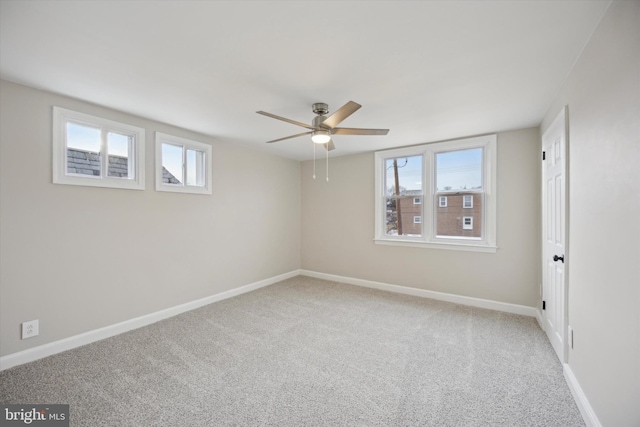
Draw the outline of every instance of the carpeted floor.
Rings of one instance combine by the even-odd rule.
[[[71,426],[479,426],[584,426],[562,374],[562,369],[546,337],[533,318],[379,291],[299,276],[253,292],[206,306],[149,326],[12,369],[0,373],[0,403],[70,403]]]

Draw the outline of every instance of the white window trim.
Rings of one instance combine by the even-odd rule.
[[[413,200],[413,204],[416,205],[421,204],[421,197],[414,197]]]
[[[448,201],[447,196],[439,196],[438,207],[442,207],[440,208],[447,207],[448,205]],[[444,204],[442,203],[444,200]]]
[[[473,195],[463,195],[462,206],[464,208],[468,208],[466,209],[473,208]],[[464,205],[468,197],[470,201],[470,205],[468,206]]]
[[[422,222],[422,217],[420,216],[414,216],[413,219],[413,223],[416,224],[421,224]]]
[[[155,187],[156,191],[212,195],[212,149],[211,145],[202,143],[184,138],[166,134],[159,132],[155,132]],[[184,184],[180,185],[163,183],[162,146],[163,143],[185,146],[185,148],[205,152],[205,161],[204,186],[196,186]],[[182,176],[186,176],[185,172]]]
[[[53,151],[52,155],[53,161],[53,183],[58,184],[141,190],[145,190],[145,130],[142,128],[102,118],[54,106],[53,111]],[[134,171],[134,177],[130,179],[117,177],[102,176],[98,177],[67,173],[67,160],[66,125],[68,121],[100,128],[102,136],[102,148],[105,148],[105,136],[108,131],[132,136],[134,146],[129,161]],[[108,154],[105,150],[104,155]]]
[[[375,160],[375,227],[374,240],[376,244],[403,246],[496,253],[497,249],[496,242],[496,228],[497,206],[496,198],[497,176],[497,139],[496,134],[435,143],[376,152],[374,156]],[[485,170],[483,176],[484,201],[483,228],[483,237],[479,239],[440,237],[435,236],[435,226],[434,205],[436,201],[434,188],[435,186],[433,172],[435,164],[435,154],[444,151],[453,151],[476,148],[482,147],[484,155],[483,161]],[[385,233],[385,193],[384,189],[385,171],[385,159],[410,156],[423,155],[423,215],[429,215],[423,219],[423,235],[419,237],[399,236],[390,236]]]

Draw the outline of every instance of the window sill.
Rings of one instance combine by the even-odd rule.
[[[161,184],[156,186],[156,191],[161,192],[165,192],[186,193],[191,194],[212,195],[212,189],[207,187],[172,185]]]
[[[65,175],[61,176],[53,176],[53,184],[58,184],[82,186],[99,187],[119,189],[138,190],[145,190],[145,186],[144,179],[134,180],[136,179],[114,178],[106,178],[76,175],[71,176],[69,175]]]
[[[472,244],[436,242],[413,241],[396,239],[390,239],[387,238],[383,239],[374,239],[375,244],[397,246],[415,247],[419,248],[438,249],[476,252],[493,253],[497,253],[497,247],[493,246],[477,244]]]

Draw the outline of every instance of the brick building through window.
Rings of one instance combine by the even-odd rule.
[[[440,201],[436,208],[436,230],[437,236],[449,237],[482,238],[482,231],[481,226],[483,219],[483,203],[482,194],[474,193],[456,192],[458,193],[436,193],[436,200]],[[446,197],[446,202],[442,203],[441,197]]]

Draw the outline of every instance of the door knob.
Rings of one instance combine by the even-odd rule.
[[[553,260],[557,262],[558,261],[562,261],[563,264],[564,262],[564,255],[561,256],[555,255],[553,256]]]

